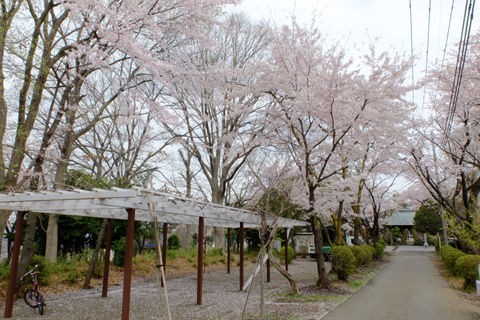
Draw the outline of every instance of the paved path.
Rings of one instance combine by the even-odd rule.
[[[421,320],[480,320],[480,308],[465,302],[452,290],[448,288],[447,284],[437,271],[425,249],[417,247],[400,247],[392,258],[391,263],[367,285],[335,310],[322,319],[325,320]]]

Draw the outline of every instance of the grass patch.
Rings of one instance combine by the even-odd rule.
[[[289,301],[289,302],[308,303],[312,303],[330,301],[334,301],[338,300],[338,297],[329,295],[315,295],[317,294],[311,295],[303,295],[299,294],[301,295],[287,295],[283,297]]]
[[[350,287],[354,290],[356,291],[357,290],[362,287],[363,287],[364,283],[365,285],[364,281],[360,280],[357,280],[349,282]]]

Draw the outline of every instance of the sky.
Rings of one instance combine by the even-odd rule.
[[[437,0],[268,0],[245,0],[236,9],[244,12],[253,19],[264,19],[279,24],[288,23],[293,13],[300,23],[310,24],[314,18],[315,23],[329,39],[346,47],[352,56],[359,56],[365,53],[370,44],[375,44],[378,50],[403,53],[411,57],[411,39],[413,39],[413,51],[416,61],[413,73],[415,80],[423,76],[435,61],[441,63],[445,46],[449,22],[450,11],[452,15],[447,51],[456,49],[456,44],[460,38],[465,6],[466,1]],[[480,29],[480,20],[474,15],[472,27],[472,33]],[[412,6],[412,28],[410,28],[410,2]],[[427,41],[428,37],[428,57],[427,61]],[[476,11],[480,17],[480,8]],[[430,33],[428,27],[430,15]],[[452,12],[452,2],[454,3]]]
[[[367,52],[369,45],[375,44],[377,52],[382,51],[404,54],[410,58],[412,52],[411,42],[413,42],[413,54],[415,58],[415,64],[411,74],[416,82],[425,76],[426,72],[432,68],[435,63],[441,64],[444,54],[448,32],[447,54],[452,53],[456,54],[462,30],[463,18],[467,0],[460,1],[446,0],[245,0],[235,9],[244,12],[254,20],[267,20],[279,25],[290,23],[292,15],[296,16],[297,22],[308,25],[314,20],[315,24],[330,41],[341,44],[353,58],[361,56]],[[428,97],[424,100],[424,93],[421,88],[405,98],[420,107],[419,116],[428,116]],[[471,34],[480,31],[480,7],[474,14]],[[404,188],[409,182],[403,181],[398,183],[398,189]],[[427,40],[428,42],[428,60],[427,57]],[[450,14],[452,15],[449,29]]]

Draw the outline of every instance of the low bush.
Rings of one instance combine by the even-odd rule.
[[[180,240],[177,234],[172,234],[169,238],[168,236],[167,244],[167,248],[170,250],[178,250],[180,247]]]
[[[374,248],[368,245],[355,245],[350,247],[351,250],[354,255],[356,263],[355,263],[357,267],[366,265],[372,261],[373,259],[374,254],[375,250]]]
[[[83,276],[81,272],[77,270],[73,269],[71,270],[70,270],[64,274],[63,275],[62,283],[67,284],[74,284],[78,282]]]
[[[366,252],[367,250],[368,258],[368,263],[372,262],[375,256],[376,251],[374,247],[370,245],[364,245]]]
[[[480,255],[473,255],[467,254],[458,258],[454,266],[454,274],[460,276],[464,278],[464,288],[468,288],[475,285],[477,279],[479,279],[478,268],[480,261]]]
[[[376,259],[382,259],[384,254],[385,245],[384,243],[379,241],[380,242],[375,243],[375,249],[374,247],[375,252],[374,257]]]
[[[337,246],[331,248],[330,252],[331,256],[332,270],[337,276],[339,280],[347,281],[349,275],[350,275],[354,272],[355,268],[355,263],[356,259],[350,247],[344,246]]]
[[[180,248],[182,249],[174,250],[167,250],[167,260],[172,259],[178,258],[182,258],[195,257],[195,259],[196,259],[198,252],[197,248]]]
[[[288,246],[287,255],[288,253],[288,261],[289,263],[294,259],[295,255],[295,251],[293,247]],[[285,260],[285,246],[282,246],[278,252],[275,252],[275,253],[280,260],[283,261]]]
[[[207,255],[216,256],[224,256],[225,254],[224,249],[222,248],[208,248],[207,251]]]
[[[450,246],[445,246],[441,248],[441,254],[442,260],[449,271],[455,274],[454,267],[457,260],[459,258],[467,254],[459,250]]]
[[[114,251],[114,256],[112,262],[115,266],[123,267],[125,263],[126,247],[126,237],[123,237],[118,240],[113,242],[112,244],[112,248]],[[137,252],[137,247],[134,243],[134,248],[133,246],[134,251],[133,255],[135,256]]]

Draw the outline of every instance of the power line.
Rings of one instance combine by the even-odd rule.
[[[435,101],[439,90],[440,84],[441,79],[443,75],[442,71],[443,71],[444,64],[448,45],[449,36],[451,27],[452,15],[453,17],[454,1],[456,0],[452,0],[450,11],[449,18],[448,26],[445,40],[445,44],[443,49],[443,53],[441,62],[440,69],[439,79],[438,79],[434,97],[433,101]]]
[[[442,60],[441,65],[441,71],[443,68],[444,62],[446,54],[446,52],[448,44],[449,35],[451,27],[451,22],[453,13],[454,3],[455,0],[452,0],[450,11],[449,20],[446,37],[445,44],[443,52]]]
[[[412,87],[416,86],[415,85],[414,76],[414,66],[413,61],[414,57],[413,44],[413,28],[412,9],[412,5],[411,0],[409,0],[410,21],[410,35],[411,49],[412,67]],[[412,101],[414,104],[414,92],[412,89]]]
[[[426,53],[425,66],[425,77],[427,77],[428,69],[429,49],[430,37],[430,33],[431,9],[431,0],[429,0],[428,17],[427,39]],[[423,113],[425,102],[426,90],[426,86],[424,86],[423,96],[422,101],[422,105],[421,114],[423,118]]]
[[[461,37],[460,39],[454,76],[450,98],[448,112],[445,126],[444,143],[449,135],[453,124],[453,120],[456,110],[463,74],[469,42],[475,4],[475,0],[468,0],[465,5],[464,15],[462,27]]]
[[[451,27],[452,15],[453,17],[454,1],[456,0],[452,0],[450,10],[449,19],[445,40],[445,44],[443,49],[443,53],[441,62],[439,78],[437,82],[437,85],[433,101],[436,101],[436,99],[439,89],[441,79],[443,75],[443,71],[445,59],[446,55]],[[440,149],[440,157],[442,153],[442,149]],[[432,139],[432,147],[433,145],[433,137]]]

